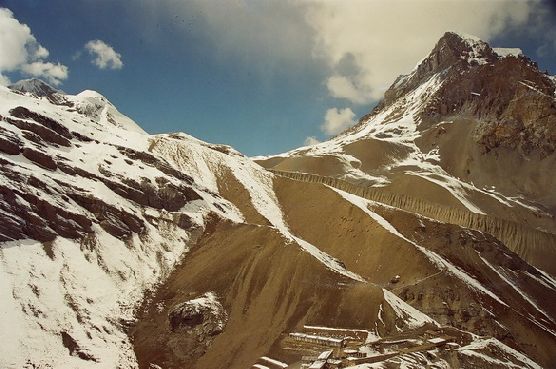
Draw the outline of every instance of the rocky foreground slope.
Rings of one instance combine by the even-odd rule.
[[[355,129],[327,143],[266,160],[263,164],[281,171],[270,172],[228,146],[208,144],[185,134],[148,135],[96,91],[70,96],[31,80],[10,88],[0,87],[0,368],[34,368],[300,368],[303,358],[319,355],[327,347],[299,342],[294,337],[308,333],[324,335],[329,343],[349,330],[363,355],[385,355],[377,364],[384,368],[485,368],[551,368],[556,358],[556,281],[542,260],[552,256],[554,246],[540,241],[533,247],[501,237],[488,226],[497,219],[501,228],[517,225],[550,236],[553,224],[552,192],[543,187],[552,180],[531,175],[532,184],[522,189],[518,180],[506,190],[484,189],[467,177],[458,177],[443,166],[442,148],[424,155],[419,143],[426,135],[417,129],[422,124],[448,129],[468,124],[472,131],[485,122],[468,118],[434,122],[418,118],[428,100],[443,84],[437,81],[450,42],[470,42],[449,34],[437,46],[438,61],[426,59],[412,76],[397,80],[397,92],[388,94],[383,103]],[[541,162],[554,159],[541,134],[530,152],[525,141],[513,147],[501,142],[498,146]],[[485,229],[456,222],[448,215],[450,209],[485,217]],[[450,338],[451,349],[429,345],[424,337],[430,334]],[[505,59],[492,53],[492,60],[475,54],[476,68]],[[315,172],[314,178],[290,171]],[[473,152],[477,140],[469,142],[469,152]],[[373,364],[358,364],[358,368],[377,367]],[[346,360],[333,365],[350,366]],[[404,199],[395,194],[408,191]],[[508,57],[527,64],[526,59]]]

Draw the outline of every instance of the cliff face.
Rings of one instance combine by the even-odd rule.
[[[473,133],[474,140],[487,152],[500,147],[518,150],[521,154],[544,158],[554,153],[556,138],[556,111],[554,78],[538,70],[536,63],[521,54],[499,54],[484,41],[452,33],[446,33],[430,53],[411,74],[399,77],[385,93],[383,100],[372,113],[379,113],[434,76],[441,74],[442,85],[427,97],[427,101],[419,112],[418,117],[421,121],[420,129],[424,130],[434,124],[455,116],[471,117],[480,122]]]
[[[452,32],[447,32],[437,43],[427,57],[423,59],[411,74],[399,76],[393,84],[385,93],[384,98],[375,111],[381,110],[417,87],[434,75],[438,73],[448,73],[448,69],[461,73],[465,69],[485,63],[491,63],[496,61],[500,58],[487,43],[471,36],[460,35]]]

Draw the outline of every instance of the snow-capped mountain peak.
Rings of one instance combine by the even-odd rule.
[[[68,100],[72,102],[77,111],[90,117],[96,123],[102,125],[110,124],[122,129],[138,133],[144,134],[145,132],[142,128],[137,125],[133,120],[119,112],[113,104],[103,95],[93,90],[85,90],[76,95],[68,97]]]
[[[23,93],[29,93],[37,97],[44,97],[49,96],[55,94],[63,94],[63,92],[51,86],[45,82],[36,78],[32,78],[28,79],[21,80],[9,86],[8,86],[11,90],[16,91]]]
[[[477,37],[453,32],[446,32],[439,40],[429,54],[408,74],[399,76],[391,87],[385,94],[384,102],[388,103],[392,98],[393,89],[397,92],[393,99],[399,98],[399,91],[405,93],[414,89],[425,82],[435,74],[444,73],[449,69],[455,69],[462,70],[485,64],[493,63],[499,59],[499,55],[485,42]]]
[[[401,177],[408,183],[413,183],[415,177],[426,179],[427,192],[409,186],[404,191],[429,201],[437,201],[436,197],[428,194],[446,191],[472,213],[484,213],[480,206],[473,205],[463,198],[487,196],[500,203],[489,206],[490,212],[509,219],[529,218],[527,222],[543,229],[556,229],[550,211],[537,203],[556,204],[553,188],[554,181],[530,180],[531,173],[538,173],[538,178],[544,177],[540,164],[551,161],[556,151],[556,109],[553,104],[556,85],[552,77],[540,71],[534,61],[522,55],[520,49],[494,49],[487,43],[476,37],[447,31],[435,45],[430,53],[410,73],[400,76],[385,93],[382,101],[355,126],[330,140],[311,147],[300,148],[279,156],[259,160],[264,166],[283,170],[322,174],[378,187],[391,187],[397,192]],[[500,168],[500,174],[516,167],[513,161],[521,163],[523,179],[509,182],[504,175],[492,176],[493,167]],[[513,158],[507,162],[498,158],[502,154]],[[529,198],[533,206],[524,203],[521,198]],[[493,191],[483,189],[496,187],[496,199]],[[525,209],[534,209],[531,215]],[[521,214],[508,215],[514,211]]]

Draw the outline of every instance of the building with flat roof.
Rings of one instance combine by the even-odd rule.
[[[345,338],[337,338],[321,336],[314,335],[302,333],[291,333],[288,335],[294,339],[294,340],[298,341],[311,343],[318,344],[330,347],[343,347],[345,342]]]
[[[364,352],[360,352],[359,350],[355,349],[345,349],[344,348],[343,353],[346,357],[355,357],[357,358],[366,356]]]
[[[434,337],[427,340],[427,343],[435,345],[435,347],[438,347],[446,345],[446,344],[454,341],[454,338],[449,336],[443,336],[439,337]]]
[[[284,369],[288,367],[288,364],[278,360],[266,356],[262,356],[259,360],[263,362],[264,362],[264,366],[266,366],[270,368],[275,368]]]

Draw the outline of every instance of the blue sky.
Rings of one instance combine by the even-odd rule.
[[[283,1],[188,1],[168,0],[152,1],[96,0],[0,0],[0,6],[10,9],[15,19],[29,27],[37,42],[50,52],[46,60],[67,66],[68,76],[60,80],[60,88],[69,93],[77,93],[85,89],[93,89],[108,97],[121,111],[131,117],[150,133],[182,131],[209,142],[230,144],[247,155],[279,153],[302,145],[309,136],[322,140],[348,126],[372,108],[390,82],[399,74],[408,72],[432,47],[444,30],[455,30],[475,34],[498,46],[520,47],[543,68],[556,73],[556,36],[554,14],[547,2],[507,0],[477,1],[472,6],[456,1],[439,9],[440,1],[424,1],[417,9],[412,1],[295,2]],[[99,68],[84,47],[89,40],[101,40],[121,55],[122,68]],[[13,81],[24,76],[25,72],[13,68],[2,73]],[[419,11],[432,15],[430,20],[419,18]]]

